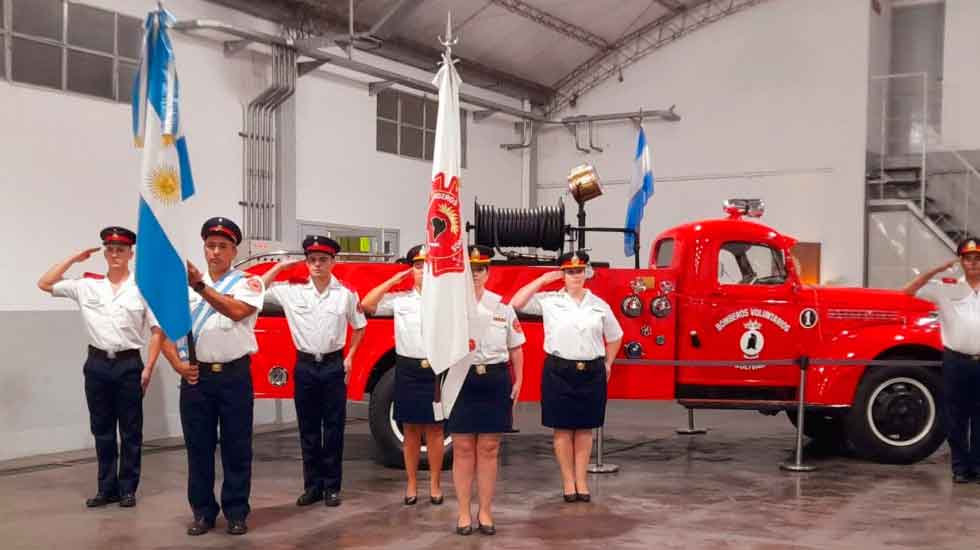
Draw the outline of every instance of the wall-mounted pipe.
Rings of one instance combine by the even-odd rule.
[[[533,140],[534,128],[534,122],[526,120],[521,122],[521,139],[519,143],[513,144],[501,144],[500,147],[508,151],[527,148],[530,147]]]
[[[578,124],[573,122],[571,123],[563,123],[564,125],[570,132],[574,137],[575,145],[576,149],[581,152],[588,154],[592,151],[587,148],[581,146],[579,138]]]
[[[595,145],[593,141],[593,129],[594,121],[589,121],[588,124],[589,148],[596,152],[602,153],[603,149]]]

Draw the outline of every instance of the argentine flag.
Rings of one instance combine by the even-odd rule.
[[[179,112],[179,87],[174,61],[173,45],[167,30],[177,20],[163,8],[148,14],[145,24],[140,66],[133,86],[132,103],[133,131],[137,148],[142,149],[141,175],[139,185],[138,239],[136,253],[136,283],[145,300],[169,339],[176,341],[187,334],[191,327],[187,285],[187,275],[182,236],[187,225],[185,203],[195,194],[186,143],[181,131]]]
[[[633,256],[635,241],[638,237],[645,206],[654,191],[654,181],[651,166],[649,150],[644,131],[641,125],[639,129],[637,145],[634,161],[634,171],[631,179],[629,197],[626,215],[625,228],[636,230],[636,234],[624,233],[624,250],[627,257]]]

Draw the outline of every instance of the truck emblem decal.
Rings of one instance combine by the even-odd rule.
[[[758,330],[762,327],[761,323],[755,320],[750,320],[743,325],[746,329],[740,340],[740,347],[743,354],[746,359],[756,359],[764,348],[765,340],[763,334]]]
[[[812,308],[807,308],[802,310],[799,317],[799,322],[802,327],[807,329],[812,328],[817,324],[818,320],[818,316],[816,310]]]
[[[715,324],[716,331],[720,332],[730,324],[736,321],[750,317],[755,317],[768,320],[774,324],[784,332],[789,332],[791,326],[786,321],[776,314],[768,310],[757,308],[744,308],[728,314]]]

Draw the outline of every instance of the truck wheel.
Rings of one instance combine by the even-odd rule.
[[[817,441],[839,444],[846,444],[846,435],[845,418],[839,414],[831,414],[815,411],[805,411],[804,435]],[[787,410],[786,413],[791,423],[795,427],[798,425],[797,420],[797,410]]]
[[[856,452],[864,458],[883,463],[906,464],[917,462],[931,455],[943,443],[944,435],[940,420],[941,386],[938,372],[922,367],[882,367],[867,369],[857,390],[854,403],[846,418],[847,435]]]
[[[394,421],[394,379],[395,371],[392,367],[379,379],[371,394],[369,406],[369,426],[376,445],[376,460],[384,466],[396,468],[404,468],[403,446],[404,438],[400,422]],[[442,469],[450,468],[452,461],[452,437],[447,435],[444,440],[445,451]],[[425,469],[429,467],[427,456],[427,449],[424,444],[421,449],[420,469]]]

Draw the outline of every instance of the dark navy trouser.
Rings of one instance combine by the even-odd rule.
[[[951,452],[951,466],[954,474],[973,475],[980,473],[980,362],[968,356],[946,349],[943,356],[943,372],[946,432]]]
[[[344,433],[346,418],[346,396],[347,392],[342,353],[336,352],[325,356],[321,362],[298,358],[294,371],[295,385],[294,397],[301,443],[303,462],[304,490],[324,490],[330,492],[339,492],[341,488]]]
[[[89,411],[91,431],[94,437],[98,462],[98,492],[108,497],[136,493],[140,476],[143,421],[141,375],[144,366],[138,351],[125,353],[111,360],[103,354],[91,350],[83,368],[85,393]],[[122,445],[117,447],[117,428]]]
[[[199,364],[200,378],[194,386],[182,380],[180,390],[180,412],[188,458],[188,499],[195,517],[213,521],[221,509],[228,520],[244,520],[250,511],[249,502],[252,459],[253,407],[254,399],[249,357],[247,355],[228,363],[220,364],[203,363]],[[215,471],[215,452],[219,441],[223,474],[220,509],[214,495]]]

